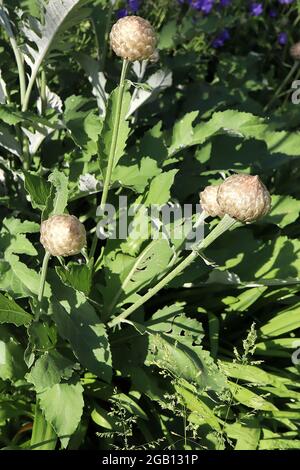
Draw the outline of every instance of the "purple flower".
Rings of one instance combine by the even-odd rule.
[[[138,10],[140,6],[140,1],[138,0],[127,0],[128,7],[131,11],[132,13],[136,13]]]
[[[121,9],[119,9],[116,14],[118,19],[122,18],[126,16],[128,16],[128,10],[125,8]]]
[[[212,10],[214,3],[215,0],[188,0],[191,7],[206,14],[207,14]]]
[[[278,35],[278,43],[283,46],[286,44],[287,44],[288,38],[287,33],[285,32],[280,32]]]
[[[230,39],[230,34],[228,30],[226,29],[223,30],[223,31],[219,33],[217,37],[212,41],[212,47],[214,48],[218,48],[223,47],[226,41]]]
[[[278,13],[276,9],[271,9],[269,13],[269,16],[272,18],[276,18],[278,15]]]
[[[220,0],[220,6],[222,7],[226,7],[230,5],[232,0]]]
[[[295,0],[279,0],[279,3],[282,4],[290,4]]]
[[[263,12],[263,7],[262,3],[252,3],[250,7],[250,14],[253,16],[260,16]]]

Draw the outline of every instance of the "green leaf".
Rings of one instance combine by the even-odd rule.
[[[64,117],[65,123],[75,144],[82,149],[83,153],[88,157],[96,154],[98,148],[97,143],[98,137],[101,132],[103,123],[96,112],[90,109],[85,109],[89,101],[85,97],[73,95],[66,99]]]
[[[25,235],[21,234],[1,233],[0,236],[0,249],[5,255],[6,260],[10,253],[21,254],[26,254],[30,256],[36,256],[37,252],[31,242],[27,239]]]
[[[32,320],[32,316],[24,310],[13,300],[6,297],[0,293],[0,323],[12,323],[18,326],[25,325],[29,325]]]
[[[249,418],[245,417],[242,423],[237,422],[233,424],[227,424],[225,429],[228,437],[236,440],[235,450],[257,450],[258,445],[260,441],[261,430],[259,422],[256,418],[252,417]]]
[[[62,379],[68,379],[72,376],[75,364],[70,360],[63,356],[59,353],[54,350],[45,352],[35,363],[31,370],[27,375],[27,381],[33,384],[37,393],[41,392],[48,388],[60,383]]]
[[[179,384],[175,384],[175,389],[182,397],[187,407],[192,413],[188,418],[188,420],[194,423],[201,424],[207,424],[216,431],[221,432],[221,426],[219,420],[215,415],[212,409],[204,402],[196,391],[196,388],[192,391],[190,386],[183,381],[180,381]]]
[[[22,151],[21,152],[21,147],[19,143],[12,132],[11,131],[10,127],[4,124],[0,124],[0,146],[7,150],[11,153],[19,157],[21,157]]]
[[[128,187],[133,189],[139,193],[143,193],[150,180],[156,176],[162,171],[158,168],[157,163],[154,159],[147,157],[143,157],[138,163],[130,162],[129,161],[127,166],[120,164],[116,166],[113,172],[112,177],[112,181],[119,181],[122,186]],[[128,162],[124,162],[125,156],[123,160],[122,158],[122,163],[126,163]]]
[[[148,417],[141,407],[133,397],[124,393],[119,393],[117,394],[113,394],[111,398],[111,401],[120,405],[128,412],[132,415],[137,416],[142,419],[144,420],[148,420]]]
[[[110,95],[107,106],[107,111],[102,131],[99,137],[98,146],[99,144],[100,168],[104,179],[106,173],[112,138],[113,128],[116,114],[116,110],[119,88],[117,87]],[[129,108],[131,96],[129,92],[125,92],[124,95],[120,119],[120,126],[119,130],[114,162],[113,166],[116,167],[118,162],[123,155],[130,130],[128,123],[125,118]]]
[[[91,305],[87,302],[82,294],[77,293],[76,298],[61,302],[61,305],[57,302],[53,302],[52,306],[54,318],[57,325],[60,336],[68,340],[72,348],[75,355],[81,363],[84,366],[91,372],[95,374],[104,381],[110,382],[112,374],[112,362],[109,344],[105,326],[99,319]]]
[[[127,368],[126,364],[137,365],[156,366],[175,377],[197,385],[201,389],[206,388],[219,391],[224,388],[226,379],[208,353],[201,347],[200,342],[203,335],[202,326],[197,320],[189,318],[183,314],[183,304],[179,304],[172,306],[166,307],[158,311],[146,324],[129,321],[136,330],[136,336],[127,332],[128,340],[120,332],[117,342],[122,339],[122,348],[119,352],[115,345],[114,352],[121,367]],[[123,342],[129,343],[125,349]]]
[[[55,268],[57,273],[59,276],[62,282],[68,286],[72,287],[74,289],[84,293],[84,294],[88,295],[90,291],[92,283],[92,273],[90,269],[87,265],[82,265],[72,262],[70,262],[66,268],[59,266]]]
[[[212,259],[219,265],[218,269],[231,271],[238,275],[241,281],[252,281],[257,280],[268,285],[265,281],[275,279],[277,284],[280,278],[285,282],[291,278],[300,278],[300,260],[298,255],[300,248],[300,241],[296,239],[290,239],[285,236],[279,236],[263,242],[253,236],[253,232],[248,227],[244,226],[223,234],[221,239],[216,241],[213,245],[206,250],[207,256]],[[224,246],[231,246],[230,253],[226,250],[224,250]]]
[[[51,191],[49,196],[47,199],[45,210],[43,212],[43,220],[47,219],[50,216],[58,214],[63,214],[68,202],[68,179],[64,173],[54,170],[49,177],[48,180],[52,185]]]
[[[259,367],[247,364],[240,364],[226,361],[222,361],[221,364],[222,371],[224,371],[227,376],[248,382],[250,382],[261,385],[270,385],[274,387],[285,388],[285,385],[281,379],[275,374],[269,373],[265,371]]]
[[[299,450],[300,446],[300,440],[298,439],[285,439],[276,438],[272,439],[264,439],[260,440],[259,446],[259,450],[276,450],[274,449],[283,450],[289,450],[293,449],[295,450]]]
[[[189,138],[180,143],[177,139],[171,143],[169,150],[169,155],[173,156],[179,151],[188,147],[201,144],[214,135],[218,133],[232,135],[232,136],[247,139],[251,138],[264,141],[270,153],[280,153],[292,156],[298,156],[299,152],[300,138],[300,132],[290,132],[273,130],[272,126],[263,119],[250,113],[240,112],[236,110],[226,110],[226,111],[214,113],[211,119],[205,123],[201,123],[194,127],[192,127],[191,119],[194,115],[188,115],[182,119],[177,125],[180,129],[180,122],[184,122],[185,131]],[[190,127],[187,126],[190,122]]]
[[[162,173],[154,177],[151,182],[147,196],[145,200],[145,205],[162,205],[166,203],[170,200],[170,190],[173,184],[175,176],[178,170],[174,169],[176,170],[171,170],[167,172]]]
[[[261,396],[238,384],[229,382],[229,387],[234,398],[237,402],[255,410],[271,411],[275,411],[278,409],[274,405],[266,400]]]
[[[21,115],[17,113],[14,113],[14,108],[10,106],[4,105],[0,105],[0,120],[7,124],[11,126],[14,126],[19,123],[23,121],[23,119]]]
[[[12,217],[14,218],[5,218],[3,221],[3,227],[12,234],[14,235],[18,234],[33,233],[39,232],[40,228],[40,225],[34,222],[25,220],[26,221],[21,221],[20,219],[16,218]]]
[[[24,378],[25,373],[27,369],[23,358],[24,356],[24,352],[23,348],[14,336],[10,332],[6,327],[0,326],[0,378],[3,380],[9,380],[13,382]]]
[[[49,182],[48,182],[43,178],[35,174],[28,172],[24,172],[25,180],[25,188],[30,197],[31,205],[32,203],[33,208],[37,208],[42,211],[46,208],[47,200],[50,195],[51,186]]]
[[[273,223],[277,225],[281,228],[283,228],[292,223],[296,221],[299,216],[300,210],[300,201],[288,196],[272,195],[272,210],[263,220],[264,223],[267,222]]]
[[[194,144],[194,130],[193,123],[197,117],[200,111],[192,111],[184,116],[181,120],[177,121],[174,126],[171,144],[169,151],[169,154],[173,155],[182,149]]]
[[[71,435],[75,432],[81,418],[84,404],[83,397],[83,388],[79,382],[73,382],[67,383],[62,383],[56,384],[49,388],[38,394],[38,398],[41,409],[48,423],[50,423],[57,435],[60,439],[63,447],[66,448]]]
[[[170,49],[175,46],[175,42],[174,38],[176,37],[178,30],[178,25],[176,20],[171,20],[165,24],[161,30],[159,35],[159,39],[158,48],[162,50],[165,49]]]
[[[290,307],[289,307],[281,312],[277,313],[277,315],[271,319],[264,325],[258,331],[263,335],[269,337],[274,337],[279,336],[291,331],[298,329],[300,326],[300,305],[299,303]]]
[[[164,271],[167,267],[173,254],[172,250],[169,245],[168,241],[164,239],[158,239],[151,242],[142,250],[138,257],[134,258],[126,255],[122,253],[118,253],[114,259],[107,263],[107,269],[105,273],[106,286],[100,288],[102,293],[108,314],[114,310],[114,308],[119,307],[125,302],[132,302],[136,299],[135,295],[139,290],[153,282],[155,278]]]
[[[7,262],[9,263],[14,275],[18,278],[28,295],[32,296],[33,294],[34,296],[38,295],[40,283],[40,275],[35,271],[29,268],[23,263],[19,259],[16,255],[10,253],[6,253],[5,256]],[[49,284],[46,281],[44,293],[44,296],[49,297],[51,293]]]

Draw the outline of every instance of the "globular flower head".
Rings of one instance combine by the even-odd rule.
[[[295,60],[300,60],[300,42],[296,42],[298,43],[293,44],[290,49],[290,53],[291,57]]]
[[[219,187],[218,185],[210,185],[205,188],[201,193],[200,191],[200,201],[202,208],[209,216],[214,217],[221,217],[224,215],[221,210],[217,200],[217,195]]]
[[[127,16],[122,18],[121,18],[114,24],[110,33],[110,43],[113,50],[116,54],[124,59],[131,61],[139,61],[149,59],[156,49],[156,43],[157,41],[154,29],[148,21],[138,16]]]
[[[77,254],[82,250],[86,243],[86,232],[83,224],[73,215],[64,214],[62,215],[55,215],[42,222],[40,231],[41,235],[40,240],[46,251],[55,256],[69,256]]]
[[[217,201],[222,212],[241,222],[246,223],[252,222],[266,215],[271,210],[271,198],[267,189],[258,176],[247,175],[243,174],[236,174],[229,177],[219,186],[217,196]]]

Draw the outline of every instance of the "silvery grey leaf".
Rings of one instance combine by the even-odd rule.
[[[136,91],[133,95],[128,113],[126,119],[134,113],[140,107],[147,102],[150,102],[156,99],[160,92],[172,85],[172,72],[165,70],[159,70],[149,77],[149,78],[145,83],[150,86],[150,90],[140,89],[136,89]]]
[[[63,103],[60,97],[54,92],[50,90],[48,86],[46,86],[46,96],[47,108],[50,109],[55,110],[60,115],[63,111]],[[42,102],[40,96],[37,101],[37,107],[40,115],[42,112]]]
[[[100,183],[94,176],[94,175],[88,173],[80,176],[79,181],[79,187],[80,191],[90,193],[98,192],[101,188],[101,184]]]
[[[106,82],[107,81],[104,74],[100,69],[100,63],[95,60],[87,55],[79,52],[76,56],[77,60],[85,71],[92,86],[92,94],[96,97],[100,116],[105,117],[108,94],[105,90]]]
[[[42,143],[45,139],[47,137],[52,133],[54,132],[54,129],[44,126],[46,127],[40,127],[40,130],[34,132],[34,133],[25,128],[22,128],[23,133],[26,135],[29,141],[29,151],[30,155],[35,155],[37,152]]]
[[[7,96],[6,85],[2,77],[2,74],[0,69],[0,104],[5,104],[6,102]]]
[[[14,35],[11,23],[9,16],[9,13],[6,7],[2,5],[0,5],[0,24],[5,30],[9,37],[13,39]]]
[[[44,9],[44,23],[42,24],[35,18],[31,17],[27,20],[23,20],[21,24],[21,30],[28,42],[23,47],[23,51],[26,63],[30,67],[31,71],[30,82],[34,81],[42,62],[50,50],[53,45],[54,39],[65,21],[75,7],[79,4],[80,0],[52,0],[48,3],[42,2]]]

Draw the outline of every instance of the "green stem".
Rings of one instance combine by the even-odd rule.
[[[281,84],[278,88],[270,101],[264,108],[264,112],[266,112],[271,106],[277,98],[280,93],[282,90],[290,80],[299,65],[299,61],[295,61],[294,65],[292,67],[287,75]]]
[[[103,191],[100,205],[101,209],[104,209],[107,199],[111,178],[114,163],[119,131],[120,127],[120,120],[122,108],[123,97],[124,95],[126,74],[128,66],[128,60],[123,60],[122,70],[121,74],[116,107],[116,114],[114,122],[111,145],[108,159],[108,163],[105,177]]]
[[[117,100],[116,109],[112,134],[112,138],[108,160],[107,168],[105,176],[103,190],[100,204],[100,208],[102,211],[104,210],[108,195],[112,172],[114,166],[115,156],[118,138],[123,99],[125,87],[125,81],[128,64],[128,60],[123,60],[122,70],[120,80]],[[97,232],[96,230],[94,237],[90,253],[90,258],[94,257],[97,245],[98,238],[97,237]]]
[[[194,250],[165,277],[152,288],[143,296],[136,302],[119,315],[111,320],[108,324],[110,328],[119,324],[131,314],[139,308],[156,294],[176,277],[180,274],[196,259],[198,255],[198,251],[206,248],[212,243],[227,230],[237,222],[226,214],[215,228]]]
[[[38,297],[38,304],[37,315],[39,315],[40,311],[41,304],[43,299],[44,292],[46,280],[48,265],[50,257],[51,256],[49,252],[46,252],[44,257],[42,266],[40,283]]]
[[[57,438],[56,434],[52,427],[46,420],[39,406],[38,401],[36,401],[34,421],[33,426],[30,444],[31,446],[31,450],[54,450],[56,446]]]
[[[41,112],[44,117],[45,113],[45,112],[47,108],[46,86],[46,74],[44,68],[41,72],[40,88],[41,106]]]

